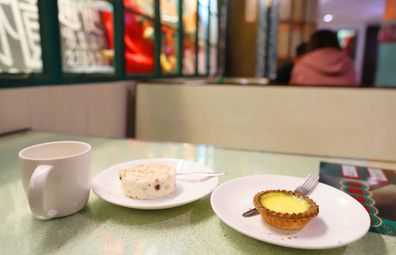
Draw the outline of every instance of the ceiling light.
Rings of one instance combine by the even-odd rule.
[[[324,15],[323,20],[324,22],[328,23],[332,21],[333,21],[333,15],[329,14],[325,14],[327,15]]]

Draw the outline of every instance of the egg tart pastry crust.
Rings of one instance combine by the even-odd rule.
[[[289,230],[297,230],[302,228],[312,219],[318,215],[319,211],[319,206],[311,199],[309,197],[296,192],[284,190],[268,190],[257,193],[254,197],[253,202],[255,207],[259,212],[264,220],[269,224],[277,228]],[[277,212],[269,209],[265,207],[260,203],[260,198],[264,195],[269,193],[281,193],[301,199],[307,202],[309,206],[307,210],[303,212],[297,213],[287,213]]]

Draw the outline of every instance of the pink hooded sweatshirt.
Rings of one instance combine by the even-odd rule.
[[[308,53],[299,60],[295,65],[293,69],[290,84],[307,85],[328,85],[356,86],[355,72],[352,60],[342,51],[334,48],[321,48]]]

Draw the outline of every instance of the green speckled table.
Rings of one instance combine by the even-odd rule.
[[[17,134],[0,137],[0,216],[2,221],[0,231],[0,255],[43,254],[176,254],[356,254],[396,254],[396,238],[377,234],[369,233],[360,240],[347,246],[329,250],[314,251],[291,249],[264,243],[240,234],[221,222],[211,209],[209,196],[187,205],[171,209],[152,211],[135,210],[121,207],[107,203],[92,193],[86,207],[78,213],[68,217],[46,221],[37,220],[32,216],[21,184],[17,156],[20,149],[38,143],[60,140],[80,140],[91,144],[93,148],[93,169],[94,175],[108,167],[117,163],[141,158],[170,157],[197,161],[216,170],[226,170],[228,175],[221,177],[220,182],[242,176],[257,174],[278,174],[299,176],[303,177],[310,173],[318,173],[320,160],[349,163],[391,169],[396,169],[396,163],[375,162],[371,161],[326,158],[223,149],[211,146],[176,143],[160,143],[121,139],[107,139],[34,132],[25,132]]]

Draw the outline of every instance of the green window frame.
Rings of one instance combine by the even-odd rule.
[[[176,35],[177,49],[176,53],[177,65],[175,73],[162,73],[160,64],[161,42],[160,0],[154,0],[154,31],[155,35],[154,58],[154,62],[155,66],[153,74],[128,74],[125,69],[124,21],[125,8],[122,0],[105,0],[113,5],[114,43],[114,73],[66,73],[62,71],[61,37],[60,32],[60,26],[58,18],[58,1],[48,0],[37,1],[39,15],[40,33],[43,66],[42,73],[33,73],[29,74],[21,73],[16,74],[0,73],[0,88],[21,87],[49,85],[59,85],[104,82],[127,80],[166,78],[185,77],[205,77],[209,76],[210,64],[210,16],[212,12],[210,1],[217,1],[215,0],[209,0],[208,9],[209,16],[208,20],[207,29],[208,37],[205,42],[206,60],[206,71],[203,75],[198,73],[198,23],[199,7],[196,13],[197,27],[195,37],[196,48],[195,57],[195,74],[183,74],[183,7],[182,0],[177,0],[177,7],[178,19]],[[197,5],[198,7],[198,0],[196,0]]]

